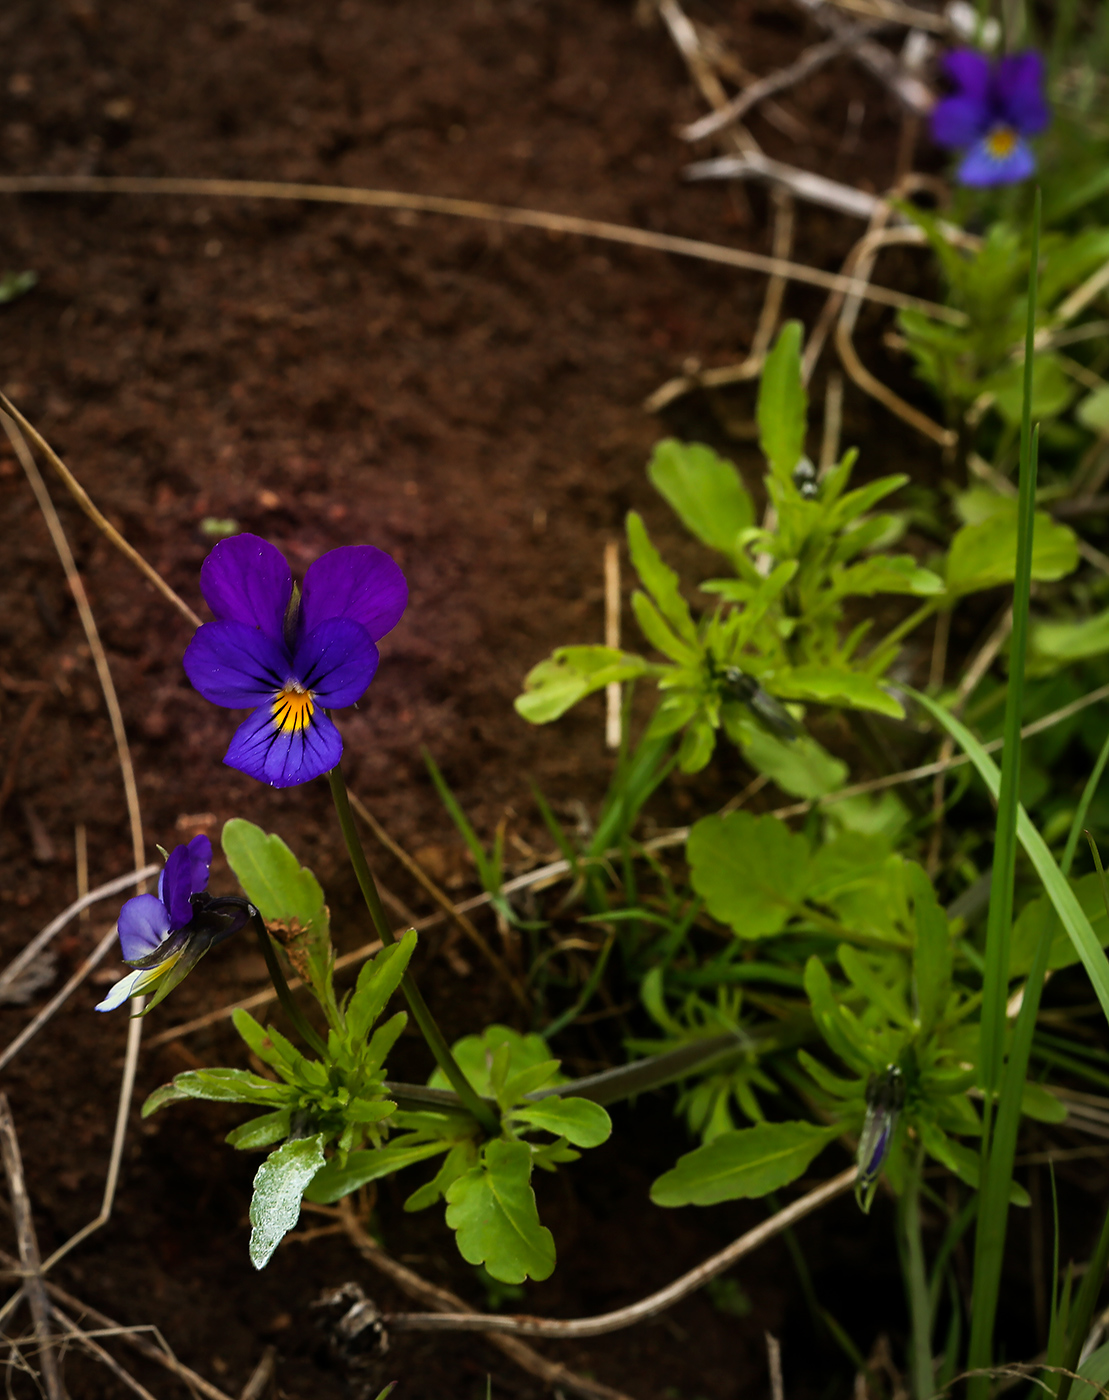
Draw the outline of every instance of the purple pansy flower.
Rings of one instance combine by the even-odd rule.
[[[104,1013],[157,986],[151,1008],[181,981],[209,949],[242,927],[253,912],[253,906],[239,897],[213,898],[206,893],[213,848],[208,837],[200,834],[186,845],[178,845],[167,859],[159,880],[157,896],[145,893],[130,899],[123,907],[117,921],[122,960],[136,969],[113,985],[105,999],[95,1009]]]
[[[955,176],[960,184],[979,187],[1016,183],[1032,175],[1037,161],[1026,139],[1042,131],[1050,119],[1044,91],[1046,70],[1041,55],[1032,50],[1003,57],[994,62],[976,50],[963,48],[948,54],[943,65],[958,91],[936,104],[931,116],[932,135],[939,144],[966,152]]]
[[[342,740],[325,709],[352,705],[365,693],[380,659],[375,643],[397,624],[407,603],[407,587],[403,574],[389,555],[369,546],[341,547],[326,553],[308,568],[302,593],[294,586],[288,563],[274,546],[252,534],[240,534],[216,545],[201,568],[201,590],[217,620],[200,626],[185,652],[184,667],[193,686],[209,701],[230,708],[251,708],[253,712],[235,733],[224,759],[225,763],[277,788],[300,784],[334,769],[342,753]]]

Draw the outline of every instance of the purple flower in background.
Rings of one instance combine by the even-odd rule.
[[[251,915],[253,906],[239,897],[213,898],[206,893],[213,848],[207,836],[199,835],[186,845],[178,845],[168,857],[159,879],[158,895],[144,894],[130,899],[122,908],[117,923],[123,961],[136,969],[116,983],[96,1009],[106,1013],[124,1002],[157,986],[150,1008],[166,996],[183,979],[210,948],[241,928]]]
[[[287,561],[276,548],[255,535],[241,534],[217,544],[201,568],[201,590],[217,620],[200,626],[185,652],[184,668],[196,691],[217,705],[254,711],[235,733],[224,759],[225,763],[277,788],[299,784],[330,771],[342,756],[342,737],[324,710],[354,704],[364,693],[376,671],[379,655],[375,643],[397,624],[407,603],[407,587],[403,574],[389,555],[368,545],[330,550],[308,568],[302,592],[295,588]]]
[[[978,188],[1019,182],[1032,174],[1037,161],[1025,138],[1036,135],[1046,127],[1050,116],[1045,96],[1045,70],[1042,56],[1034,50],[1003,57],[994,62],[976,50],[960,49],[948,54],[943,64],[957,91],[936,104],[931,116],[933,138],[941,145],[966,152],[955,176],[959,183]]]

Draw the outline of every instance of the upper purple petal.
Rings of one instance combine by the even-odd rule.
[[[131,962],[146,956],[157,948],[169,933],[171,926],[170,912],[161,900],[150,894],[142,894],[127,901],[120,912],[117,922],[121,951],[124,961]]]
[[[293,674],[304,687],[312,691],[321,706],[333,708],[354,704],[366,690],[377,668],[380,653],[363,626],[346,618],[334,617],[323,622],[299,642],[293,661]]]
[[[956,180],[965,186],[982,188],[1016,183],[1027,178],[1034,172],[1036,165],[1035,157],[1029,146],[1022,140],[1017,141],[1008,155],[1000,158],[991,153],[987,137],[972,146],[956,172]]]
[[[260,630],[271,638],[282,639],[285,612],[292,592],[292,579],[289,566],[284,557],[272,544],[252,534],[244,533],[217,543],[201,567],[200,588],[217,620],[241,623]]]
[[[405,609],[408,594],[407,583],[399,567],[387,553],[371,546],[348,546],[331,550],[314,562],[305,575],[300,615],[301,636],[310,633],[326,619],[344,617],[360,624],[375,642],[395,627]]]
[[[962,149],[970,146],[989,129],[989,110],[986,101],[982,98],[963,96],[954,96],[942,100],[933,108],[930,119],[933,139],[940,145],[955,149]]]
[[[1042,56],[1035,50],[1005,56],[999,61],[993,75],[991,94],[998,116],[1023,136],[1032,136],[1043,130],[1049,122],[1050,114],[1045,95],[1045,64]]]
[[[977,49],[961,48],[952,51],[946,55],[943,61],[944,70],[963,96],[985,100],[989,91],[991,68],[989,59]]]
[[[224,763],[278,789],[297,785],[330,771],[338,762],[342,753],[342,740],[332,721],[317,708],[308,726],[291,730],[280,730],[274,722],[270,705],[258,709],[239,727],[225,755]]]
[[[212,847],[208,837],[201,833],[186,845],[178,845],[169,855],[159,881],[159,898],[169,911],[172,929],[179,929],[189,923],[192,917],[190,895],[206,890],[212,855]]]
[[[267,701],[293,674],[291,658],[283,642],[241,622],[218,621],[203,624],[191,639],[183,659],[184,668],[195,689],[213,703],[232,708],[254,707]]]

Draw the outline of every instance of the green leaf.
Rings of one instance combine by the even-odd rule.
[[[812,666],[797,667],[783,672],[776,679],[775,690],[781,697],[832,705],[840,705],[882,713],[894,718],[905,718],[902,706],[874,677],[840,668]]]
[[[525,678],[525,691],[514,701],[517,712],[530,723],[543,724],[558,718],[587,695],[605,687],[611,682],[623,682],[648,673],[652,668],[643,658],[602,646],[577,646],[556,649],[552,657],[537,664]]]
[[[576,1146],[592,1149],[607,1140],[611,1133],[611,1121],[603,1106],[582,1098],[550,1096],[537,1102],[519,1104],[509,1115],[513,1120],[523,1122],[565,1138]]]
[[[697,648],[679,636],[666,621],[659,610],[645,593],[637,590],[631,595],[632,608],[643,635],[652,646],[676,663],[683,666],[695,665],[698,660]]]
[[[641,517],[633,511],[627,514],[626,527],[631,560],[644,587],[665,619],[679,637],[695,647],[697,640],[697,631],[691,617],[688,605],[681,593],[677,574],[665,563],[651,541]]]
[[[687,858],[691,866],[692,884],[713,917],[731,926],[740,937],[754,939],[780,932],[804,895],[810,881],[808,844],[803,836],[792,833],[779,818],[736,812],[723,817],[713,816],[700,819],[692,828],[687,843]]]
[[[226,1136],[225,1141],[234,1148],[241,1150],[254,1150],[270,1146],[274,1143],[280,1141],[289,1135],[292,1113],[292,1109],[285,1109],[254,1118],[234,1129]]]
[[[1075,383],[1067,374],[1057,356],[1050,353],[1036,355],[1033,362],[1031,409],[1032,418],[1041,422],[1062,413],[1073,399],[1077,391]],[[1017,427],[1021,425],[1024,381],[1024,361],[1011,361],[985,381],[983,388],[994,393],[997,409],[1010,426]]]
[[[807,397],[801,375],[802,325],[792,320],[784,325],[774,347],[765,362],[760,383],[757,411],[761,447],[775,477],[781,480],[789,480],[803,452],[807,423]]]
[[[346,1008],[347,1035],[352,1046],[360,1045],[399,986],[417,943],[416,930],[408,930],[398,942],[383,949],[371,960],[364,964],[359,974],[355,989]],[[395,1030],[399,1036],[403,1023]]]
[[[410,1195],[404,1203],[403,1208],[406,1212],[415,1212],[429,1207],[445,1194],[451,1184],[475,1165],[478,1159],[478,1147],[472,1139],[467,1138],[454,1144],[434,1177]]]
[[[1045,842],[1033,825],[1022,807],[1018,813],[1018,835],[1082,962],[1105,1014],[1109,1019],[1109,963],[1088,918],[1069,883],[1061,872]],[[928,710],[954,738],[967,754],[996,802],[1001,778],[997,767],[978,741],[962,723],[930,698],[914,691],[914,698]]]
[[[254,824],[238,817],[225,822],[221,838],[224,854],[249,900],[255,905],[275,940],[280,943],[296,973],[326,998],[329,993],[332,953],[329,932],[329,917],[322,889],[313,873],[302,866],[280,836],[267,834]]]
[[[31,270],[18,273],[9,271],[0,276],[0,305],[14,301],[29,291],[37,284],[38,278],[37,274]]]
[[[703,444],[667,439],[656,445],[647,470],[649,479],[692,533],[710,547],[728,556],[735,555],[738,533],[753,526],[755,519],[754,506],[735,466]]]
[[[527,1143],[495,1139],[486,1144],[479,1164],[454,1181],[447,1190],[446,1224],[455,1230],[460,1254],[472,1265],[484,1264],[491,1275],[503,1283],[519,1284],[529,1277],[540,1281],[550,1276],[557,1261],[552,1233],[540,1223],[530,1180],[532,1157]]]
[[[1076,408],[1076,416],[1081,425],[1100,436],[1109,435],[1109,386],[1102,386],[1083,399]]]
[[[840,1133],[838,1126],[821,1128],[805,1122],[762,1123],[753,1127],[723,1133],[709,1143],[681,1157],[675,1167],[658,1178],[651,1187],[651,1199],[658,1206],[709,1205],[726,1200],[761,1197],[788,1184],[802,1174],[821,1150]]]
[[[190,1099],[261,1104],[274,1104],[288,1101],[291,1096],[290,1089],[248,1071],[228,1068],[212,1068],[179,1073],[171,1083],[155,1090],[143,1104],[142,1115],[145,1119],[166,1104]]]
[[[729,738],[741,748],[745,758],[756,771],[772,779],[785,794],[808,799],[824,796],[842,786],[847,776],[847,766],[831,755],[807,734],[790,741],[781,740],[755,721],[748,713],[734,713],[739,707],[729,706],[724,712],[724,726]]]
[[[1065,1104],[1045,1086],[1031,1081],[1026,1081],[1021,1094],[1021,1110],[1024,1115],[1037,1121],[1056,1123],[1065,1121],[1068,1114]]]
[[[880,593],[900,594],[905,593],[921,596],[930,596],[944,591],[944,581],[930,570],[921,568],[911,555],[897,556],[875,556],[853,565],[834,571],[832,580],[835,593],[840,596],[869,596]]]
[[[361,1149],[348,1154],[345,1164],[339,1165],[339,1158],[332,1158],[313,1180],[310,1188],[305,1191],[306,1198],[318,1204],[329,1204],[359,1189],[362,1185],[444,1152],[454,1145],[451,1139],[438,1139],[428,1142],[398,1141],[377,1149]]]
[[[509,1027],[495,1024],[486,1028],[480,1036],[473,1035],[462,1038],[452,1046],[452,1053],[466,1077],[480,1096],[491,1097],[493,1093],[491,1070],[495,1055],[502,1046],[507,1049],[507,1075],[509,1079],[541,1065],[549,1067],[551,1057],[548,1043],[538,1034],[522,1034]],[[435,1068],[428,1082],[433,1087],[448,1089],[450,1085],[441,1069]],[[564,1083],[567,1076],[551,1071],[544,1083]]]
[[[946,586],[949,594],[956,596],[1013,582],[1017,541],[1017,501],[998,497],[994,514],[987,519],[963,527],[954,534],[947,559]],[[1036,512],[1034,519],[1032,578],[1039,581],[1055,581],[1073,572],[1079,562],[1075,533],[1043,512]]]
[[[922,1038],[928,1036],[935,1027],[944,1009],[949,996],[953,961],[952,943],[947,917],[937,900],[932,884],[924,870],[914,862],[906,862],[904,868],[914,907],[916,927],[913,967],[916,1010]]]
[[[1047,967],[1055,971],[1079,962],[1079,955],[1049,897],[1044,895],[1031,901],[1023,909],[1013,925],[1010,943],[1010,978],[1026,975],[1030,969],[1041,934],[1046,933],[1050,940]],[[1102,948],[1109,944],[1109,924],[1097,874],[1092,872],[1069,883]]]
[[[1109,651],[1109,610],[1086,619],[1059,621],[1043,621],[1033,627],[1030,644],[1033,651],[1040,657],[1061,663],[1087,659]]]
[[[254,1187],[249,1216],[252,1227],[249,1250],[251,1261],[256,1269],[264,1267],[284,1235],[294,1228],[298,1220],[304,1191],[324,1164],[323,1133],[313,1137],[293,1140],[276,1149],[259,1168],[254,1179]]]

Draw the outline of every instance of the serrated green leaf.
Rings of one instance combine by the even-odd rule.
[[[313,1137],[293,1140],[276,1149],[259,1168],[255,1176],[249,1216],[252,1227],[249,1250],[251,1261],[256,1269],[263,1268],[282,1239],[297,1223],[305,1190],[324,1164],[323,1133]]]
[[[346,1024],[348,1037],[352,1046],[359,1046],[381,1014],[385,1006],[400,984],[417,943],[417,931],[409,929],[399,941],[383,949],[360,970],[355,989],[346,1008]],[[395,1029],[398,1036],[403,1024]],[[381,1055],[382,1060],[388,1048]]]
[[[800,322],[790,321],[783,326],[776,343],[764,364],[758,395],[757,412],[761,447],[775,477],[783,481],[789,480],[803,452],[807,423],[807,397],[801,375],[802,328]]]
[[[740,531],[751,528],[755,518],[753,502],[743,485],[737,467],[701,443],[682,443],[675,439],[666,439],[656,445],[647,469],[649,478],[689,530],[710,547],[728,556],[734,555]]]
[[[291,1091],[283,1085],[274,1083],[248,1071],[229,1068],[212,1068],[185,1072],[177,1075],[171,1083],[156,1090],[145,1101],[142,1112],[144,1119],[168,1103],[192,1099],[222,1102],[237,1102],[257,1104],[277,1104],[290,1099]]]
[[[825,667],[812,665],[793,668],[782,672],[776,679],[776,693],[785,698],[863,709],[897,718],[904,718],[904,708],[874,677],[843,668]]]
[[[709,1205],[727,1200],[762,1197],[798,1178],[823,1148],[838,1135],[839,1127],[821,1128],[805,1122],[761,1123],[751,1128],[725,1132],[707,1144],[681,1157],[675,1167],[656,1180],[651,1189],[651,1199],[658,1206]]]
[[[697,640],[697,632],[687,604],[681,593],[677,574],[665,563],[651,541],[641,517],[633,511],[627,514],[626,526],[630,557],[642,584],[662,616],[679,638],[694,646]]]
[[[762,938],[781,930],[808,889],[810,860],[807,841],[773,816],[757,817],[745,812],[735,812],[724,817],[712,816],[701,819],[692,827],[687,844],[687,858],[691,866],[692,884],[713,917],[731,926],[741,938]]]
[[[532,1157],[528,1144],[495,1139],[484,1146],[481,1163],[455,1180],[447,1190],[446,1224],[455,1230],[459,1251],[469,1264],[484,1264],[491,1275],[503,1282],[517,1285],[529,1277],[540,1281],[550,1276],[557,1261],[552,1233],[540,1223],[530,1180]]]
[[[377,1149],[361,1149],[348,1154],[345,1164],[340,1167],[338,1158],[332,1158],[313,1180],[310,1188],[305,1191],[305,1197],[316,1204],[330,1204],[355,1191],[365,1184],[447,1151],[453,1144],[450,1138],[428,1142],[397,1141]]]
[[[582,1098],[550,1096],[540,1101],[518,1104],[509,1115],[512,1119],[563,1137],[578,1147],[592,1148],[606,1141],[611,1133],[611,1121],[603,1106]]]
[[[956,596],[1013,582],[1017,537],[1017,501],[999,498],[994,514],[984,520],[962,527],[953,537],[946,562],[946,586],[949,594]],[[1074,571],[1078,563],[1077,542],[1073,530],[1038,511],[1034,518],[1032,578],[1038,581],[1055,581]]]
[[[525,678],[525,691],[514,701],[517,712],[530,723],[543,724],[558,718],[587,695],[604,688],[611,682],[623,682],[648,673],[651,665],[640,657],[611,648],[599,646],[561,647],[548,659],[537,664]]]
[[[270,1146],[288,1136],[290,1131],[292,1112],[291,1108],[255,1117],[227,1134],[225,1141],[238,1150],[254,1150]]]
[[[301,864],[279,835],[267,835],[262,829],[244,819],[234,818],[225,823],[220,841],[225,855],[248,898],[258,910],[275,940],[280,943],[296,973],[325,999],[329,998],[332,955],[329,931],[329,919],[322,889],[313,873]]]

